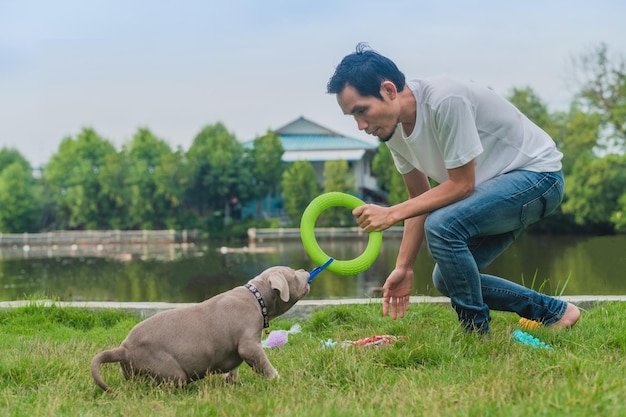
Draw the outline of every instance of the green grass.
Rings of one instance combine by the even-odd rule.
[[[119,311],[92,312],[73,308],[31,306],[0,312],[0,416],[17,416],[321,416],[626,416],[624,401],[626,366],[626,303],[600,304],[584,313],[576,327],[569,331],[533,330],[532,334],[554,347],[554,351],[535,349],[511,340],[511,332],[518,328],[515,314],[493,312],[491,337],[484,339],[461,332],[451,308],[438,305],[414,304],[406,317],[395,321],[382,317],[380,304],[327,307],[301,322],[302,332],[290,336],[287,345],[266,352],[282,377],[276,381],[259,378],[246,364],[242,365],[238,384],[227,384],[218,376],[211,376],[181,389],[144,380],[126,381],[116,363],[101,366],[102,377],[114,388],[114,393],[104,393],[93,382],[89,370],[91,358],[101,350],[118,346],[138,319]],[[389,334],[408,338],[382,347],[321,348],[320,340],[354,340],[376,334]],[[272,329],[289,329],[294,322],[279,319],[272,322]]]

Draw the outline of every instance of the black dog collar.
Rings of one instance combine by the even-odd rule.
[[[263,328],[269,328],[269,320],[266,306],[261,294],[257,288],[253,285],[249,283],[248,283],[244,285],[244,287],[251,291],[257,300],[261,308],[261,310],[263,317],[264,323]]]

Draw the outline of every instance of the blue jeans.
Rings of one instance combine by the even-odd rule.
[[[462,325],[469,331],[489,332],[490,309],[514,312],[523,317],[540,321],[547,325],[557,322],[565,313],[568,303],[537,292],[502,278],[480,273],[487,266],[511,244],[529,224],[536,222],[556,209],[562,201],[564,186],[562,172],[541,173],[522,170],[518,170],[496,177],[477,186],[473,194],[465,199],[431,212],[426,219],[425,232],[428,247],[436,263],[433,273],[434,286],[443,294],[449,297]]]

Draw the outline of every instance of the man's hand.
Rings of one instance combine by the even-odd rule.
[[[404,312],[409,309],[410,297],[414,276],[413,270],[394,269],[387,279],[383,287],[383,315],[387,316],[389,312],[389,307],[391,304],[391,317],[394,321],[398,315],[402,319],[404,316]]]
[[[361,228],[368,232],[378,232],[386,230],[395,223],[390,217],[390,208],[379,206],[372,204],[366,204],[355,208],[352,212]]]

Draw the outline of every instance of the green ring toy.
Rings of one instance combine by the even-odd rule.
[[[330,192],[321,195],[312,200],[304,211],[301,221],[300,228],[301,238],[305,249],[313,261],[320,265],[326,262],[330,257],[320,247],[316,240],[314,231],[317,218],[322,212],[331,207],[341,206],[353,209],[366,203],[354,196],[339,192]],[[351,260],[334,260],[327,268],[328,271],[347,276],[350,275],[355,275],[368,269],[373,263],[377,257],[382,245],[382,232],[370,232],[368,244],[364,252],[359,256]]]

